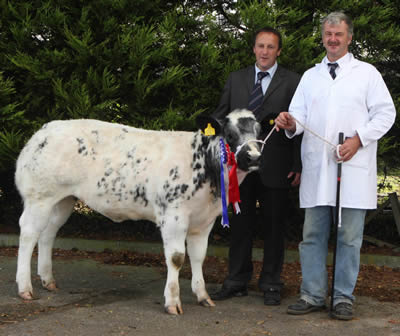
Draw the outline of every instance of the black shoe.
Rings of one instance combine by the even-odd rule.
[[[352,304],[344,302],[343,302],[336,304],[332,312],[331,310],[330,316],[333,318],[341,320],[349,320],[353,319],[353,313]]]
[[[225,300],[234,297],[240,297],[247,296],[248,294],[247,290],[245,287],[239,288],[230,288],[222,286],[221,290],[210,295],[211,299],[217,301]]]
[[[270,305],[268,306],[276,305],[280,305],[281,301],[281,298],[280,291],[276,289],[271,288],[264,292],[264,305]]]
[[[300,315],[307,314],[312,312],[319,311],[323,310],[325,307],[325,305],[321,306],[317,306],[309,303],[302,299],[299,299],[295,304],[288,306],[287,313],[293,315]]]

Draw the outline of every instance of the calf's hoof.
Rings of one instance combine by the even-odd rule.
[[[34,297],[32,292],[31,291],[28,291],[24,292],[20,292],[18,293],[19,297],[20,297],[24,300],[29,301],[37,299],[37,298]]]
[[[205,307],[214,307],[216,306],[214,302],[209,298],[205,299],[199,302],[200,304],[201,305]]]
[[[167,306],[165,307],[165,311],[167,314],[174,315],[178,315],[183,314],[183,311],[181,305],[178,305],[174,306]]]
[[[55,281],[54,281],[52,282],[51,282],[47,284],[43,282],[42,284],[44,288],[48,290],[49,291],[56,291],[58,289]]]

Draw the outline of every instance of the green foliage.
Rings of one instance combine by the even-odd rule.
[[[9,167],[10,161],[14,166],[15,162],[15,159],[19,153],[19,152],[23,145],[23,137],[21,136],[21,132],[17,131],[10,131],[4,130],[0,132],[0,172],[5,170]]]
[[[14,124],[17,124],[23,122],[23,116],[24,112],[21,110],[19,110],[19,103],[15,102],[13,98],[15,97],[16,91],[13,81],[10,78],[4,79],[3,72],[0,72],[0,112],[1,124],[5,127],[10,127]]]
[[[17,95],[13,80],[10,78],[4,78],[3,72],[0,72],[0,122],[1,126],[0,133],[0,173],[1,173],[12,168],[13,170],[15,160],[24,143],[24,138],[20,128],[30,125],[24,118],[24,110],[20,109],[22,104],[17,102]]]
[[[43,0],[0,0],[0,171],[12,176],[15,159],[23,144],[43,123],[54,119],[93,118],[153,129],[193,130],[195,116],[201,113],[212,113],[217,106],[222,88],[230,72],[254,63],[253,48],[253,34],[256,29],[269,25],[279,29],[283,37],[283,49],[278,63],[301,74],[323,58],[324,52],[320,35],[320,19],[332,10],[344,10],[354,19],[354,34],[351,50],[356,56],[373,64],[381,71],[394,99],[397,109],[400,109],[400,82],[398,78],[398,65],[400,61],[400,8],[395,1],[383,0],[317,0],[273,0],[215,1],[191,0],[184,1],[110,0]],[[397,154],[400,135],[400,122],[398,117],[396,124],[379,145],[379,167],[398,167],[400,158]]]

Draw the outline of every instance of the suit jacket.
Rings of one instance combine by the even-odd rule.
[[[290,181],[288,181],[287,176],[290,171],[301,172],[300,146],[301,138],[288,139],[282,129],[280,132],[274,132],[268,140],[264,148],[261,159],[261,163],[259,173],[263,184],[268,187],[277,188],[286,188],[290,187]],[[281,111],[288,111],[289,105],[300,80],[300,76],[278,65],[277,69],[265,94],[261,108],[256,117],[262,127],[262,131],[260,137],[263,140],[272,128],[274,120]],[[253,65],[243,69],[239,70],[230,74],[224,87],[220,102],[213,116],[220,119],[224,118],[227,114],[236,109],[243,109],[248,107],[248,102],[250,94],[253,89],[255,80],[255,67]]]

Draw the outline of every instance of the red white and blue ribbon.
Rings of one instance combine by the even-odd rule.
[[[228,159],[227,163],[229,170],[229,201],[233,206],[235,211],[235,215],[240,213],[239,201],[240,203],[240,196],[238,180],[237,175],[237,164],[234,153],[230,151],[230,148],[228,144],[226,144],[226,148]]]
[[[222,211],[222,221],[221,223],[223,227],[229,227],[229,222],[227,205],[226,198],[225,184],[224,171],[224,164],[226,164],[228,160],[224,142],[222,138],[220,138],[220,181],[221,189]]]

